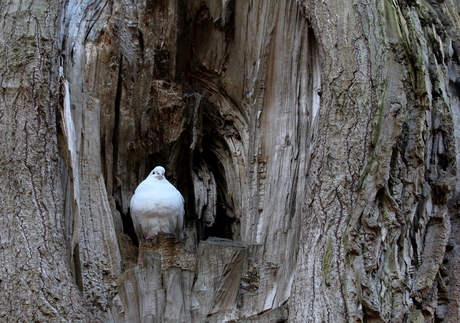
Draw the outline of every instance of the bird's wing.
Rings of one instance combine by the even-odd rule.
[[[130,213],[133,223],[134,230],[138,239],[139,244],[144,238],[144,237],[141,225],[139,220],[139,215],[133,207],[133,201],[135,198],[135,196],[133,196],[131,200],[130,207]]]
[[[179,239],[182,238],[182,232],[184,224],[184,219],[185,211],[184,207],[185,201],[182,195],[179,191],[176,192],[179,194],[181,203],[181,208],[178,215],[177,216],[176,233],[176,234]]]

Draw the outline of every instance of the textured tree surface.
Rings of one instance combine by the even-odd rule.
[[[116,1],[70,0],[66,2],[33,0],[0,3],[0,136],[0,321],[10,322],[460,322],[460,222],[457,172],[460,156],[456,152],[460,145],[460,8],[457,0],[431,1],[206,0]],[[164,165],[168,179],[180,190],[186,201],[186,226],[180,238],[161,233],[152,241],[137,241],[129,214],[129,201],[136,187],[156,165]]]
[[[57,67],[52,64],[58,52],[53,40],[57,31],[55,26],[58,4],[33,1],[29,3],[0,3],[0,53],[2,60],[0,71],[1,92],[0,97],[0,188],[0,261],[0,321],[7,322],[87,321],[89,312],[84,306],[84,302],[71,274],[66,250],[64,230],[64,209],[57,136],[55,110],[58,106]]]

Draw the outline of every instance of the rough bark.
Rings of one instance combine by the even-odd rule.
[[[435,322],[455,322],[459,320],[457,304],[450,303],[458,293],[458,287],[451,279],[456,277],[455,270],[450,274],[444,268],[443,261],[451,232],[451,217],[457,217],[457,212],[449,212],[447,206],[456,182],[456,143],[454,139],[454,116],[458,116],[458,94],[456,87],[458,72],[458,4],[450,1],[424,3],[408,2],[330,2],[302,1],[306,15],[311,19],[315,32],[327,28],[329,33],[317,32],[322,65],[323,96],[319,129],[307,183],[306,212],[304,218],[298,265],[291,306],[290,318],[295,322]]]
[[[58,2],[31,1],[19,3],[3,2],[0,6],[0,54],[2,61],[0,68],[0,138],[0,239],[1,243],[0,254],[1,261],[0,272],[0,321],[5,322],[89,322],[90,317],[71,274],[65,246],[62,189],[60,176],[61,160],[58,152],[55,108],[58,102],[57,66],[55,62],[58,53],[53,40],[56,32],[56,20],[58,16]]]
[[[106,322],[459,322],[458,196],[455,190],[460,144],[460,110],[458,86],[459,16],[457,0],[420,2],[412,1],[364,1],[224,0],[101,1],[71,0],[61,3],[34,1],[1,4],[1,55],[8,58],[1,71],[0,128],[3,139],[0,152],[1,254],[6,265],[1,268],[1,317],[13,321],[91,321],[95,317]],[[165,166],[168,178],[186,197],[186,227],[180,240],[161,234],[153,242],[136,241],[129,215],[129,201],[136,186],[157,165]]]

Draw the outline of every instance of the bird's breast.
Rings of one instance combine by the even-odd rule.
[[[134,211],[145,215],[149,214],[152,216],[170,216],[180,212],[183,208],[182,196],[180,194],[173,186],[173,189],[169,189],[141,190],[136,192],[131,201],[131,206]]]

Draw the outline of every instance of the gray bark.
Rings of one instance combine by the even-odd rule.
[[[71,0],[61,4],[35,0],[26,4],[1,3],[0,53],[7,58],[1,70],[0,125],[1,135],[0,236],[2,247],[0,314],[6,321],[212,322],[459,322],[459,253],[458,177],[460,137],[459,70],[459,10],[457,1],[401,2],[259,0],[245,1],[105,1]],[[166,167],[168,179],[181,191],[186,201],[186,227],[181,237],[160,235],[153,241],[136,241],[129,217],[129,201],[136,187],[157,164]]]
[[[0,262],[0,321],[5,322],[89,322],[90,316],[71,275],[65,244],[62,184],[60,180],[61,162],[58,151],[55,109],[58,103],[57,66],[54,61],[57,57],[57,49],[53,41],[56,31],[56,19],[58,15],[58,4],[53,2],[31,1],[27,3],[0,3],[0,54],[2,61],[0,68],[0,169]]]
[[[323,320],[333,322],[455,322],[459,320],[456,283],[451,284],[456,277],[456,229],[451,230],[452,220],[458,217],[457,207],[447,208],[457,179],[456,147],[459,142],[453,131],[458,127],[459,99],[457,90],[458,64],[458,3],[449,1],[424,3],[408,2],[352,3],[303,1],[305,12],[311,20],[315,31],[330,25],[328,33],[317,33],[322,63],[323,99],[318,133],[307,183],[306,207],[299,259],[292,297],[290,318],[296,322],[314,322]],[[451,203],[456,206],[458,197],[456,193]]]

